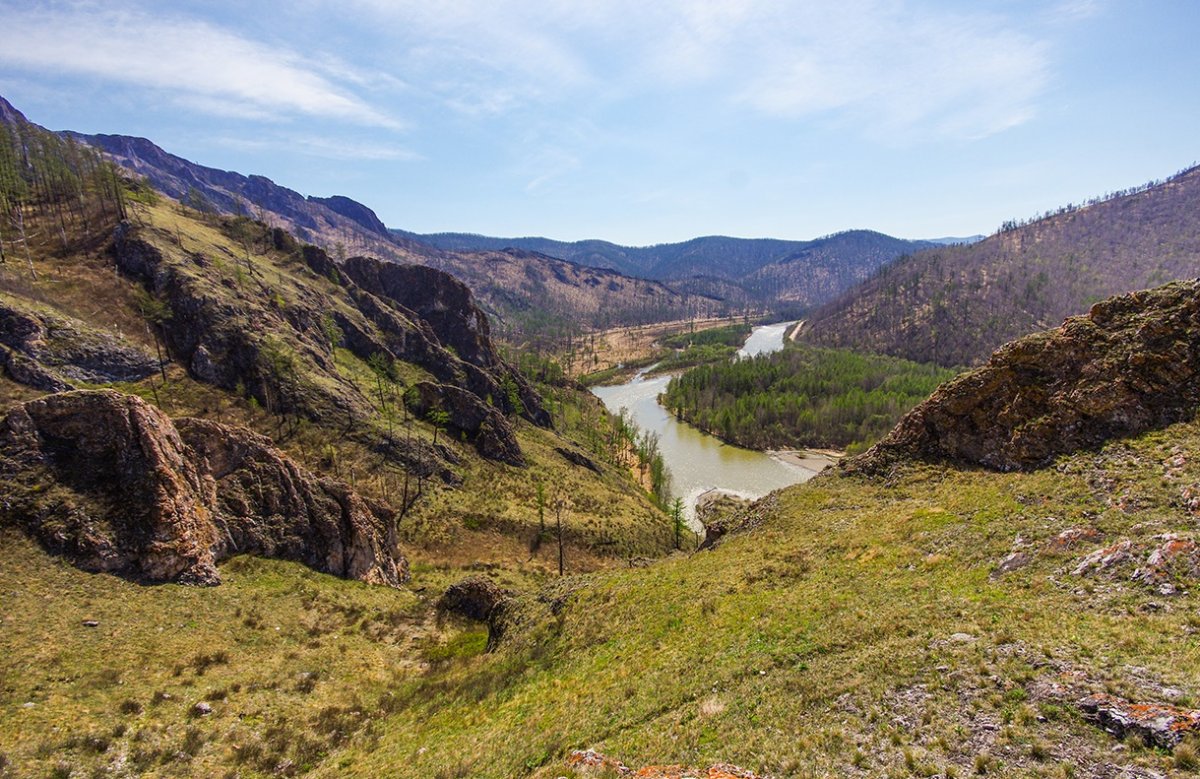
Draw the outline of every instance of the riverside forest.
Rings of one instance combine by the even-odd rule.
[[[1197,66],[1177,8],[1070,4],[1019,15],[907,2],[829,9],[754,1],[736,8],[496,5],[417,10],[400,4],[279,6],[269,16],[226,4],[27,7],[0,3],[0,306],[0,779],[166,778],[787,779],[818,776],[1181,779],[1200,773],[1200,167],[1172,129],[1196,124],[1175,77]],[[1117,47],[1140,66],[1111,68]]]

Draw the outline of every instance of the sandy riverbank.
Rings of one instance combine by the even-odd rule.
[[[781,462],[803,468],[817,474],[828,467],[837,463],[846,453],[834,450],[770,450],[765,453]]]

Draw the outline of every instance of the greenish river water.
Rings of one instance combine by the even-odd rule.
[[[676,419],[657,403],[657,398],[671,378],[667,375],[648,377],[642,372],[625,384],[592,389],[612,413],[624,408],[641,429],[657,432],[664,461],[671,475],[671,495],[684,498],[689,523],[695,530],[701,530],[695,518],[695,504],[702,495],[711,490],[719,490],[745,498],[757,499],[774,490],[811,479],[831,460],[812,454],[773,454],[748,450],[729,445]],[[755,327],[739,354],[753,355],[779,350],[792,323]]]

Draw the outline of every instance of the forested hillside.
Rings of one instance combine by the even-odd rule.
[[[953,375],[952,371],[895,358],[859,354],[843,350],[790,346],[782,351],[753,358],[696,367],[671,380],[661,404],[677,416],[730,442],[753,449],[819,447],[849,448],[854,452],[879,439],[908,411]]]
[[[1109,296],[1200,275],[1200,168],[1189,168],[1167,180],[1063,209],[1030,222],[1007,222],[998,233],[977,244],[927,250],[883,267],[873,278],[813,314],[803,332],[810,343],[888,354],[950,366],[978,363],[1001,344],[1023,334],[1056,326],[1067,316],[1085,311],[1094,303]]]

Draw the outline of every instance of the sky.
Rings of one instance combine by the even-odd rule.
[[[706,235],[808,239],[847,229],[867,228],[910,239],[990,233],[1003,223],[1167,176],[1200,160],[1200,2],[1100,0],[938,2],[934,0],[542,0],[295,0],[280,4],[239,1],[0,2],[0,93],[32,120],[49,128],[145,136],[169,151],[204,165],[264,176],[307,195],[346,195],[371,206],[387,225],[421,233],[451,231],[648,245]]]

